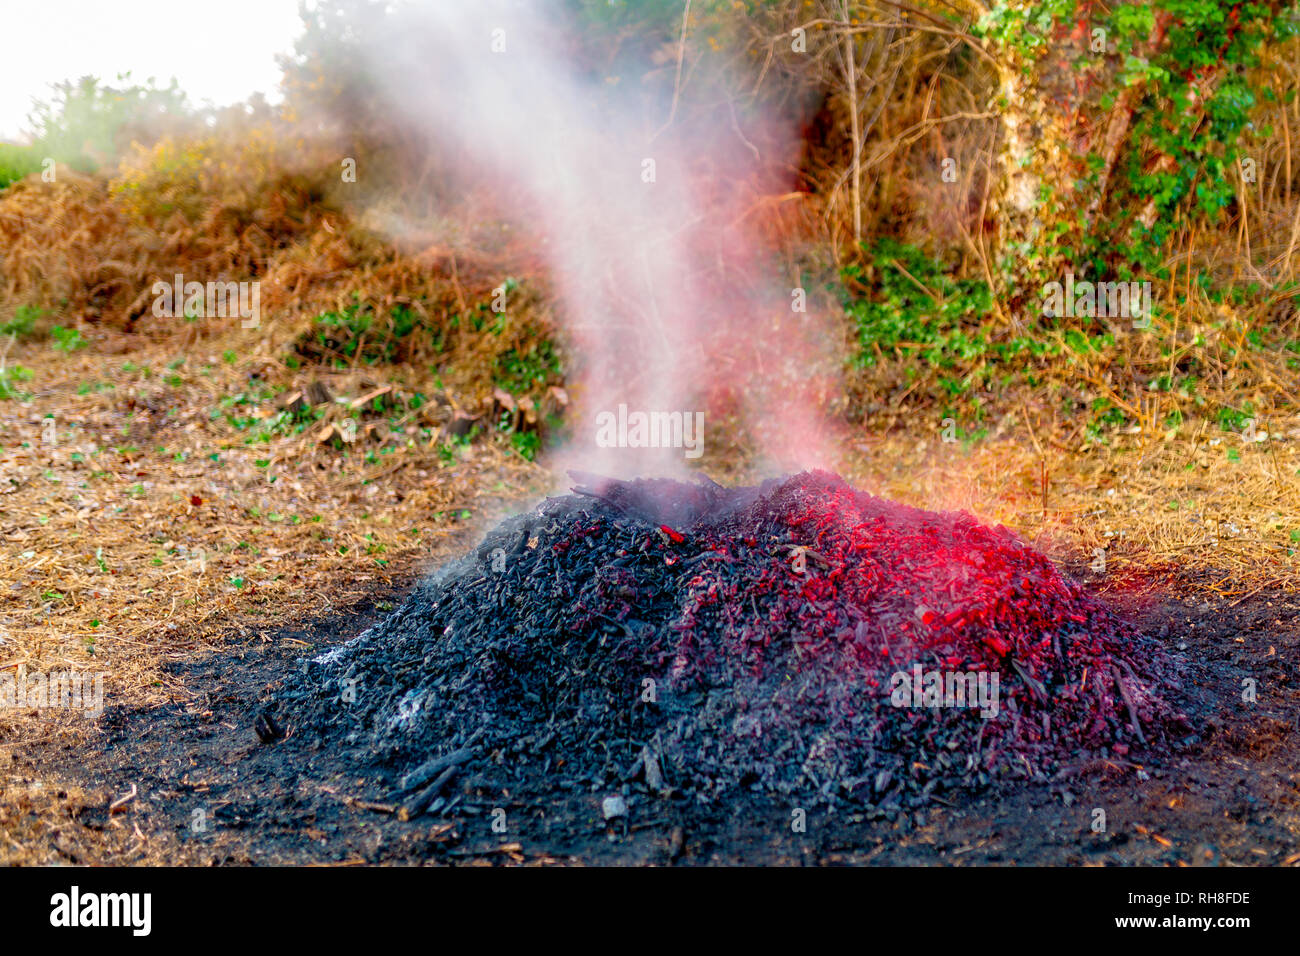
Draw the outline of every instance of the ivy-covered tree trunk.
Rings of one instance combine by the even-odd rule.
[[[1087,41],[1086,30],[1076,24],[1072,32],[1063,31],[1054,19],[1044,20],[1043,3],[1002,3],[990,16],[1000,16],[1005,29],[990,32],[990,46],[998,64],[998,85],[995,106],[1000,118],[1001,135],[995,163],[996,183],[991,210],[997,264],[1005,284],[1003,295],[1015,312],[1033,299],[1044,278],[1059,267],[1059,242],[1067,226],[1081,168],[1078,153],[1080,102],[1087,89],[1073,68]],[[1046,22],[1047,37],[1040,37],[1031,30]]]
[[[1041,222],[1036,209],[1042,182],[1037,146],[1042,125],[1042,106],[1030,77],[1017,67],[1007,66],[1000,71],[998,92],[1001,128],[1001,142],[997,165],[999,176],[999,194],[995,199],[994,213],[998,226],[996,232],[999,249],[1013,248],[1035,241],[1041,231]]]
[[[1078,275],[1135,269],[1159,273],[1165,256],[1162,247],[1179,216],[1213,220],[1235,201],[1237,138],[1249,122],[1255,99],[1243,75],[1263,39],[1289,26],[1274,21],[1280,2],[1221,2],[1217,0],[1124,0],[1104,6],[1091,0],[1003,0],[984,12],[976,29],[999,64],[997,103],[1002,122],[993,223],[1000,266],[1012,305],[1043,276],[1068,269]]]

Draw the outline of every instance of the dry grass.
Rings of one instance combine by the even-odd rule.
[[[169,662],[210,653],[231,641],[265,641],[287,624],[345,607],[387,584],[411,579],[429,562],[448,556],[514,502],[535,497],[547,487],[547,475],[496,439],[453,444],[417,416],[406,442],[383,417],[347,408],[360,422],[353,444],[317,440],[338,416],[334,410],[300,434],[273,435],[268,443],[245,444],[248,433],[211,414],[224,398],[250,390],[250,369],[287,388],[321,378],[340,399],[360,398],[374,391],[375,370],[290,372],[279,363],[274,333],[246,333],[236,326],[225,339],[179,351],[181,342],[141,344],[139,338],[110,332],[95,333],[90,348],[64,357],[39,340],[12,348],[6,360],[32,369],[29,398],[0,403],[0,453],[5,481],[0,489],[0,672],[103,671],[106,699],[113,705],[148,706],[192,695],[166,669]],[[129,861],[143,852],[128,832],[75,848],[85,833],[67,825],[80,797],[74,787],[9,766],[36,740],[94,747],[98,725],[79,713],[52,709],[0,711],[0,831],[8,836],[0,860],[37,862],[66,858]],[[245,410],[253,416],[275,414],[276,401],[270,398]],[[450,392],[450,404],[475,408],[477,397]],[[386,370],[398,390],[413,370]],[[68,847],[54,852],[51,834],[64,831]],[[227,363],[221,354],[234,345],[241,358]],[[446,407],[430,403],[424,414],[445,415]]]
[[[1204,422],[1169,435],[1120,434],[1111,446],[1064,444],[1062,437],[1021,414],[1008,413],[989,437],[968,450],[942,441],[937,424],[922,431],[862,441],[846,472],[862,488],[919,506],[968,509],[987,521],[1005,524],[1076,572],[1090,577],[1101,550],[1108,579],[1175,575],[1183,587],[1232,597],[1271,584],[1290,587],[1300,583],[1296,536],[1300,535],[1300,416],[1271,421],[1268,440],[1254,443]]]
[[[0,502],[6,549],[4,666],[50,664],[145,667],[129,684],[165,693],[153,659],[172,631],[191,649],[240,620],[239,629],[269,627],[304,609],[319,608],[338,598],[319,589],[326,580],[354,594],[391,575],[394,557],[433,553],[487,497],[508,498],[523,494],[543,473],[497,442],[479,441],[449,452],[447,444],[373,436],[364,420],[347,455],[317,438],[331,424],[325,418],[300,435],[275,435],[266,443],[245,444],[246,435],[211,414],[223,398],[249,388],[247,369],[272,364],[265,352],[227,365],[215,351],[168,372],[174,352],[161,348],[124,355],[95,351],[57,359],[39,343],[11,357],[33,368],[35,390],[27,401],[4,403],[3,429],[5,484]],[[340,398],[365,397],[374,381],[371,372],[321,374]],[[250,410],[254,416],[275,412],[270,398]]]

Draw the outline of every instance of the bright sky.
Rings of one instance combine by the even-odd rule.
[[[48,99],[51,83],[90,74],[114,84],[118,73],[130,72],[133,80],[142,83],[151,75],[164,87],[174,76],[194,104],[229,105],[259,91],[275,101],[280,77],[275,55],[290,52],[300,29],[297,0],[34,0],[19,4],[5,3],[0,35],[0,140],[18,138],[26,130],[33,99]]]

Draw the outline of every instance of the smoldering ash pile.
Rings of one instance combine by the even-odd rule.
[[[1176,744],[1190,729],[1176,707],[1177,669],[1156,643],[1137,632],[1006,529],[985,526],[966,514],[921,511],[855,490],[833,474],[810,472],[744,489],[658,479],[622,481],[575,473],[573,492],[502,523],[474,551],[431,577],[389,618],[348,644],[308,663],[285,690],[290,718],[306,732],[347,739],[412,790],[462,768],[508,789],[523,781],[594,791],[632,783],[666,795],[710,802],[742,789],[893,809],[917,806],[946,791],[979,788],[1001,778],[1042,779],[1101,758],[1134,760]]]

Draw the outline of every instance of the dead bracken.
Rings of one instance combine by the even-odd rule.
[[[982,787],[1002,777],[1039,780],[1097,759],[1132,761],[1176,747],[1190,729],[1176,706],[1177,666],[1156,642],[1137,632],[1005,528],[985,526],[968,514],[927,512],[857,491],[833,474],[811,472],[745,489],[656,479],[625,482],[576,473],[574,492],[503,522],[473,552],[430,577],[391,617],[343,647],[306,663],[284,690],[286,711],[300,733],[347,739],[374,756],[416,812],[453,807],[451,778],[461,772],[502,790],[539,776],[561,789],[601,791],[635,781],[654,792],[708,802],[738,787],[892,810],[919,805],[945,791]]]

